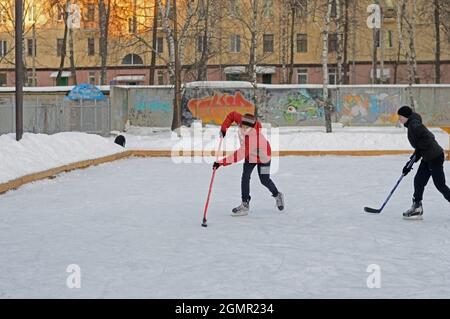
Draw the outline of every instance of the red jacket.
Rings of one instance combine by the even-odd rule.
[[[238,162],[245,158],[245,160],[251,163],[268,163],[271,159],[271,148],[269,143],[260,130],[262,130],[261,122],[257,121],[254,128],[250,132],[250,133],[244,136],[240,133],[239,137],[241,145],[240,148],[231,155],[219,161],[219,163],[225,166]],[[236,112],[232,112],[228,114],[221,127],[221,131],[225,131],[234,123],[241,125],[242,115]]]

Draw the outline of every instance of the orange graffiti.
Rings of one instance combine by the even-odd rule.
[[[220,125],[228,114],[233,111],[243,114],[248,113],[254,114],[255,110],[254,104],[244,98],[240,92],[236,92],[234,96],[227,94],[218,94],[198,99],[191,99],[188,103],[188,108],[195,118],[201,119],[204,124],[216,124]]]

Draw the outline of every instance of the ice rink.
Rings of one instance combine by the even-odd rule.
[[[240,179],[242,164],[221,168],[217,173],[208,214],[208,229],[200,226],[211,174],[211,164],[175,164],[168,158],[124,160],[61,175],[54,179],[37,182],[0,196],[0,298],[450,298],[450,206],[430,182],[424,196],[424,221],[404,221],[401,213],[411,206],[413,173],[406,177],[381,215],[371,215],[363,212],[364,205],[379,208],[398,178],[409,156],[363,157],[289,157],[280,159],[278,172],[272,178],[285,195],[286,210],[280,213],[268,191],[261,186],[255,170],[252,180],[251,212],[247,217],[234,218],[230,216],[231,209],[240,203]],[[68,277],[67,266],[77,264],[81,270],[81,289],[69,289],[65,283]],[[368,289],[369,266],[374,264],[379,267],[380,288]],[[446,162],[445,169],[450,180],[450,166]]]

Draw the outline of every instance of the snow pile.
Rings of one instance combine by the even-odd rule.
[[[344,127],[335,125],[332,134],[326,133],[323,127],[282,127],[276,128],[264,127],[264,133],[268,138],[274,150],[318,151],[337,150],[412,150],[407,138],[407,132],[405,128],[393,127]],[[161,150],[212,150],[218,147],[219,126],[209,126],[203,127],[194,125],[190,128],[181,128],[181,138],[167,128],[130,127],[125,134],[127,141],[127,148],[132,149]],[[239,145],[237,127],[231,127],[226,135],[225,142],[226,150],[233,150]],[[439,128],[432,128],[431,130],[439,143],[444,149],[449,149],[449,135]]]
[[[80,161],[93,159],[114,154],[123,151],[123,148],[100,136],[74,132],[66,132],[52,135],[24,133],[22,141],[17,142],[15,139],[15,134],[10,134],[0,135],[0,183],[4,183],[22,176],[58,167]]]

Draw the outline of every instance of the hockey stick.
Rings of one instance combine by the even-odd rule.
[[[383,204],[380,209],[376,209],[367,207],[364,208],[364,211],[368,213],[381,213],[384,208],[390,199],[402,180],[406,175],[402,173],[401,177],[399,179],[387,198]],[[416,157],[413,155],[408,164],[407,167],[408,168],[410,169],[414,165]]]
[[[204,210],[204,214],[202,223],[202,227],[207,227],[207,218],[206,220],[208,205],[209,207],[209,202],[213,184],[215,176],[217,169],[215,168],[214,167],[210,183],[207,199]],[[223,137],[221,137],[219,144],[218,150],[216,156],[216,161],[218,160],[219,154],[220,153],[223,139]]]

